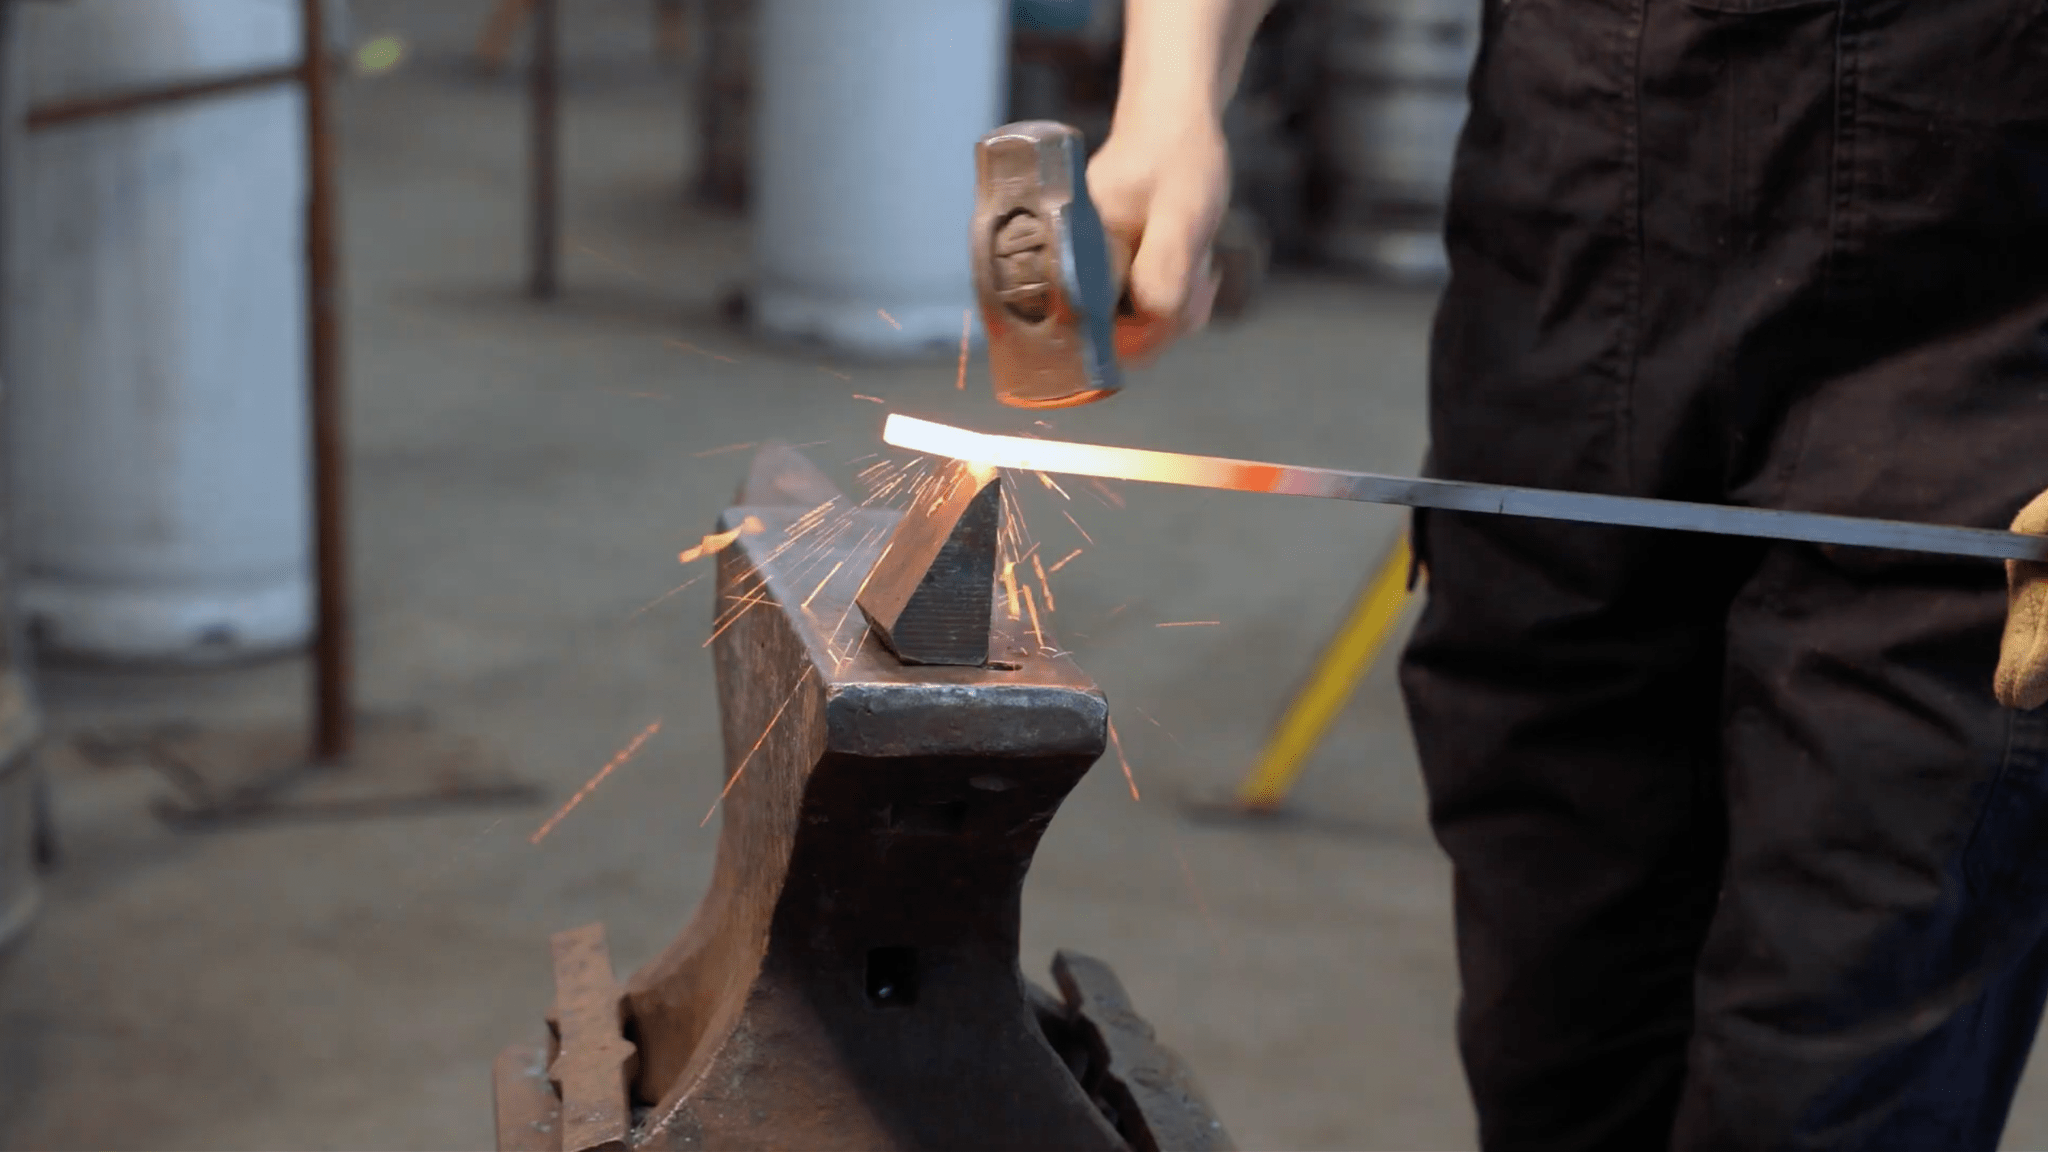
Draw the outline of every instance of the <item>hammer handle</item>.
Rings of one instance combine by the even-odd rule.
[[[1269,255],[1262,230],[1255,220],[1236,210],[1226,216],[1208,253],[1207,259],[1219,282],[1211,317],[1226,321],[1238,320],[1248,311],[1263,282]],[[1129,285],[1129,270],[1135,254],[1121,237],[1112,234],[1106,238],[1111,275],[1118,292],[1117,316],[1121,319],[1139,315]]]

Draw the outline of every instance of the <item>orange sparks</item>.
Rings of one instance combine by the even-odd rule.
[[[798,519],[792,527],[792,531],[805,531],[820,521],[826,513],[836,502],[835,498],[827,500],[807,511]]]
[[[1037,476],[1047,488],[1055,492],[1064,499],[1071,501],[1071,497],[1045,472],[1037,472]]]
[[[819,371],[832,376],[843,381],[851,381],[851,376],[845,373],[821,365],[817,367]]]
[[[705,350],[693,344],[673,338],[664,337],[664,343],[687,352],[708,357],[715,360],[734,365],[738,361],[733,358]]]
[[[838,658],[835,664],[835,673],[842,671],[858,657],[863,649],[867,640],[874,630],[870,627],[863,627],[862,631],[852,647],[844,657]],[[828,641],[828,648],[832,642]]]
[[[688,564],[711,554],[715,554],[731,544],[741,533],[738,528],[728,532],[706,535],[699,544],[678,553],[678,563]]]
[[[819,583],[810,595],[800,605],[801,609],[808,610],[811,604],[842,568],[845,563],[843,559],[836,563],[833,567]]]
[[[1171,730],[1165,729],[1163,725],[1143,709],[1131,706],[1145,719],[1157,728],[1178,746],[1182,746],[1181,743]]]
[[[1049,574],[1055,574],[1068,564],[1072,560],[1080,556],[1084,550],[1077,548],[1059,561],[1054,564],[1047,570]]]
[[[1056,606],[1049,585],[1047,572],[1034,551],[1030,558],[1043,590],[1047,601],[1047,613],[1056,612]]]
[[[686,581],[637,609],[628,616],[628,620],[634,619],[656,607],[703,579],[701,574]]]
[[[536,845],[572,810],[580,804],[609,774],[636,754],[642,745],[661,729],[662,722],[657,720],[645,729],[616,754],[551,817],[532,834],[529,843]]]
[[[836,641],[847,620],[851,618],[862,594],[878,569],[893,547],[893,541],[883,547],[873,566],[862,580],[849,600],[841,618],[834,626],[828,643]],[[864,538],[859,546],[863,550],[872,544],[877,535],[887,529],[882,529]],[[868,627],[863,621],[862,628]]]
[[[1125,499],[1106,482],[1098,478],[1087,478],[1090,485],[1100,494],[1099,498],[1108,506],[1119,509],[1125,507]]]
[[[1001,579],[1005,589],[1009,619],[1016,620],[1020,618],[1019,597],[1019,586],[1014,576],[1015,561],[1004,561]]]
[[[764,531],[764,524],[755,516],[747,516],[739,527],[727,532],[706,535],[699,544],[678,554],[679,563],[688,564],[709,555],[722,551],[742,535],[752,535]]]
[[[812,674],[813,666],[807,666],[792,689],[789,695],[771,718],[767,726],[730,777],[700,824],[700,828],[706,825],[737,783],[753,757],[761,748],[790,704]]]
[[[1163,628],[1196,627],[1220,626],[1220,621],[1208,620],[1204,621],[1161,622],[1154,627]]]
[[[1093,539],[1071,514],[1062,508],[1062,513],[1090,545],[1094,544]]]
[[[1025,606],[1029,613],[1033,632],[1041,652],[1047,648],[1031,587],[1025,586],[1021,589]]]
[[[889,324],[898,331],[902,331],[902,326],[898,321],[885,310],[877,308],[877,313],[880,318]]]
[[[755,447],[757,442],[743,442],[723,446],[698,452],[692,455],[697,458],[703,458],[747,449]]]
[[[971,325],[971,309],[963,310],[963,325],[956,383],[956,390],[964,391],[966,386],[966,374],[968,362]]]
[[[1108,722],[1108,735],[1128,784],[1134,801],[1140,801],[1140,794],[1127,758],[1121,744],[1113,719]]]
[[[747,614],[752,608],[769,602],[768,597],[757,597],[751,598],[733,597],[741,603],[737,609],[729,610],[727,614],[701,646],[708,648],[713,644],[728,630]]]
[[[886,405],[886,401],[880,398],[868,395],[857,393],[852,393],[852,398],[882,405]]]

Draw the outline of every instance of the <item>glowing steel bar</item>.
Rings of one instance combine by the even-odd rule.
[[[981,433],[892,413],[886,422],[882,438],[892,446],[1007,468],[1198,487],[1316,497],[1471,512],[1981,558],[2048,561],[2048,536],[1825,514],[1382,475]]]

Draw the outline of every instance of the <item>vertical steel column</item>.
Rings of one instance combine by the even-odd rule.
[[[314,650],[314,728],[311,753],[316,763],[331,763],[349,755],[354,743],[351,633],[348,580],[346,473],[333,143],[330,130],[329,68],[324,0],[302,0],[303,78],[308,164],[306,243],[310,413],[312,448],[316,585],[316,636]]]
[[[559,231],[559,47],[558,0],[537,0],[534,10],[533,49],[530,72],[531,254],[531,293],[536,299],[551,300],[558,293]]]

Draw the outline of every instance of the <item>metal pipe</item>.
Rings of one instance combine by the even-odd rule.
[[[533,48],[530,72],[531,256],[531,294],[539,300],[554,299],[558,290],[559,239],[559,45],[558,0],[538,0],[534,7]]]
[[[304,51],[302,62],[308,162],[306,245],[310,414],[312,448],[316,589],[312,755],[317,763],[337,762],[351,752],[354,742],[351,635],[348,593],[346,475],[333,142],[330,131],[329,81],[324,0],[302,0]]]
[[[302,63],[197,81],[54,101],[30,108],[25,117],[25,127],[30,133],[78,122],[301,80],[306,70]]]

